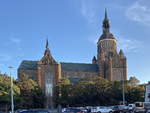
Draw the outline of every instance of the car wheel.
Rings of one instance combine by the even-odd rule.
[[[109,113],[113,113],[111,110]]]
[[[99,110],[97,113],[101,113]]]

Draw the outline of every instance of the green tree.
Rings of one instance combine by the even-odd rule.
[[[5,112],[6,111],[9,109],[10,109],[11,97],[11,80],[10,76],[9,76],[5,74],[0,74],[0,106],[4,106],[2,107],[0,107],[1,108],[5,108]],[[14,98],[15,102],[20,94],[20,90],[19,87],[15,84],[15,80],[13,78],[14,86],[13,84]]]
[[[139,86],[134,87],[136,86],[132,87],[134,86],[127,86],[126,89],[126,99],[128,103],[133,103],[138,101],[142,101],[140,102],[144,101],[144,98],[145,90],[144,86],[139,85]]]
[[[123,93],[122,90],[122,81],[109,81],[103,78],[99,77],[93,77],[91,78],[82,79],[78,82],[73,84],[65,84],[67,83],[63,81],[63,82],[57,84],[55,88],[55,94],[58,96],[55,99],[56,104],[60,104],[64,106],[67,106],[68,104],[71,106],[87,106],[92,105],[90,106],[100,105],[102,106],[107,105],[105,106],[115,105],[119,104],[122,100]],[[128,103],[132,103],[138,101],[143,101],[144,97],[144,86],[136,85],[138,86],[132,86],[128,84],[128,81],[124,81],[125,93],[125,98]],[[60,96],[58,95],[60,90],[59,89],[61,85],[61,98],[57,98]]]
[[[140,81],[134,76],[132,77],[130,77],[128,83],[130,86],[135,86],[139,85]]]
[[[69,100],[69,96],[70,88],[72,88],[72,83],[71,85],[70,80],[64,77],[62,78],[61,78],[59,82],[55,85],[54,90],[54,100],[56,104],[55,106],[58,106],[56,105],[60,104],[64,106],[66,106],[68,104]]]
[[[43,92],[42,91],[39,87],[37,83],[33,80],[32,79],[28,79],[27,76],[23,75],[22,75],[20,79],[17,82],[17,84],[20,89],[20,94],[18,103],[16,107],[19,108],[40,108],[44,107],[44,101],[45,97]]]
[[[111,94],[111,82],[108,81],[100,77],[96,77],[94,78],[89,78],[83,79],[77,83],[75,84],[67,85],[63,85],[61,88],[62,93],[61,104],[65,106],[65,105],[69,104],[71,106],[78,106],[95,105],[108,105],[112,104],[110,102],[111,99],[109,98]]]

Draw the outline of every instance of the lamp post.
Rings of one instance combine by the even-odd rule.
[[[123,89],[123,105],[125,105],[125,90],[124,86],[126,86],[124,84],[124,80],[122,81],[123,83],[122,85]]]
[[[11,73],[11,71],[13,68],[14,67],[10,66],[8,67],[10,71],[11,83],[11,113],[14,113],[14,104],[13,91],[13,81]]]
[[[122,93],[123,105],[125,105],[125,90],[124,77],[124,73],[123,71],[122,78]]]
[[[62,97],[61,90],[61,81],[59,79],[59,93],[58,91],[59,95],[59,102],[60,100],[58,107],[58,113],[62,113],[61,103],[60,99],[61,101],[61,95]]]

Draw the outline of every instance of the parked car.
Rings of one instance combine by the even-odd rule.
[[[135,104],[135,108],[134,113],[145,113],[146,111],[144,107],[144,102],[136,102]]]
[[[135,108],[134,112],[137,113],[144,113],[148,111],[149,111],[150,107],[150,102],[136,102],[135,104]]]
[[[14,113],[53,113],[49,111],[51,110],[38,109],[33,109],[29,110],[18,110]]]
[[[134,112],[135,108],[135,104],[129,104],[128,107],[129,112]]]
[[[90,112],[89,113],[91,112],[87,111],[89,110],[84,107],[80,107],[80,110],[84,113]]]
[[[87,111],[87,113],[91,113],[91,111],[93,107],[91,106],[87,106],[85,107]]]
[[[112,112],[117,113],[127,113],[128,111],[128,106],[124,105],[117,105],[113,107],[113,108],[114,111]]]
[[[111,107],[107,107],[97,106],[99,107],[95,107],[92,109],[91,110],[92,113],[113,113],[113,109]]]
[[[144,109],[147,110],[145,111],[150,110],[150,102],[144,102]]]
[[[91,113],[97,113],[97,107],[91,107]]]
[[[62,113],[85,113],[79,109],[73,108],[69,108],[67,109]]]

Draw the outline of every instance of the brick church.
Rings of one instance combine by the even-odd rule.
[[[32,61],[26,60],[22,61],[18,69],[18,78],[19,78],[23,75],[25,75],[32,79],[37,81],[40,87],[44,90],[47,95],[51,95],[52,97],[52,93],[53,85],[60,80],[61,77],[65,77],[69,79],[72,83],[79,81],[82,78],[93,77],[100,76],[110,81],[116,81],[127,80],[127,61],[125,56],[122,50],[121,49],[118,53],[117,50],[117,41],[116,39],[110,31],[110,25],[109,20],[107,16],[107,12],[105,10],[105,15],[104,19],[102,23],[102,34],[99,39],[97,43],[97,57],[95,56],[93,57],[92,62],[93,63],[74,63],[60,62],[56,62],[55,58],[53,58],[52,54],[48,46],[48,39],[46,42],[46,46],[44,54],[40,61]]]

